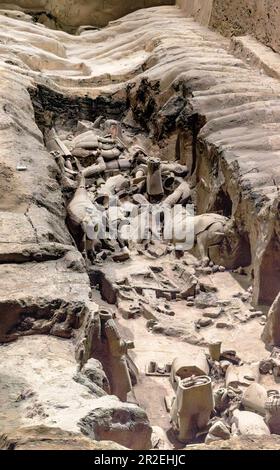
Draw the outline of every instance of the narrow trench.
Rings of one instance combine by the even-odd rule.
[[[174,314],[173,307],[180,322],[185,322],[185,313],[182,301],[169,294],[176,291],[176,286],[171,278],[167,281],[168,289],[162,289],[160,293],[148,287],[134,289],[133,295],[140,296],[144,303],[145,315],[135,307],[134,299],[128,295],[128,303],[123,293],[129,292],[129,285],[118,279],[118,275],[123,272],[128,261],[115,262],[111,259],[116,252],[122,254],[116,261],[121,261],[127,242],[122,246],[116,242],[109,248],[107,242],[103,242],[93,249],[86,247],[87,268],[92,288],[92,300],[99,305],[101,312],[101,339],[99,347],[95,350],[93,357],[101,362],[109,383],[103,385],[108,392],[118,395],[121,400],[137,403],[146,411],[152,425],[162,429],[166,448],[181,448],[185,445],[178,441],[170,423],[170,408],[174,393],[169,377],[173,359],[178,355],[197,355],[201,349],[207,347],[207,340],[201,341],[193,334],[177,339],[179,328],[173,327],[170,315]],[[43,133],[48,151],[53,151],[48,144],[50,131],[54,128],[58,138],[71,149],[71,141],[81,132],[96,132],[101,135],[100,128],[91,126],[102,115],[103,130],[108,120],[121,122],[121,145],[129,147],[137,146],[157,147],[145,129],[133,128],[125,119],[128,103],[111,100],[107,97],[100,97],[96,100],[64,97],[43,87],[38,87],[36,91],[30,91],[34,107],[36,122]],[[190,130],[183,135],[180,129],[175,131],[176,142],[175,153],[168,157],[174,168],[176,158],[182,172],[177,178],[171,171],[172,181],[177,179],[180,183],[195,179],[196,168],[202,163],[197,151],[197,129],[194,123]],[[121,336],[135,349],[127,350],[126,362],[132,387],[131,392],[127,393],[127,384],[123,387],[118,384],[124,366],[113,361],[102,319],[110,312]],[[64,169],[59,165],[58,179],[61,185],[66,208],[73,198],[77,187],[77,175],[81,170],[79,161],[84,169],[92,166],[98,156],[91,151],[78,152],[74,150],[75,157],[70,157],[64,154],[65,162],[70,159],[71,168],[67,180],[62,178]],[[136,249],[137,255],[144,267],[153,266],[153,271],[158,277],[164,269],[162,262],[162,245],[156,241],[149,244],[144,243],[141,250],[138,243]],[[210,211],[230,219],[232,213],[232,201],[226,189],[220,188]],[[85,255],[85,247],[83,243],[83,230],[70,224],[68,215],[68,227],[79,251]],[[237,263],[243,260],[244,267],[251,264],[249,239],[245,236]],[[165,326],[161,326],[149,311],[149,301],[153,305],[164,305],[165,311],[158,313]],[[89,192],[101,180],[101,184],[106,183],[106,178],[99,174],[86,178],[86,187]],[[137,191],[127,192],[126,188],[117,195],[124,199],[144,194],[141,176],[138,175],[140,183]],[[147,203],[152,203],[156,206],[162,197],[162,191],[156,192],[153,196],[148,194]],[[138,284],[145,283],[147,274],[138,274],[134,272],[126,278],[137,280]],[[177,269],[182,252],[178,248],[172,256],[173,270]],[[193,305],[197,293],[190,288],[189,295],[184,299]],[[190,310],[188,322],[192,325],[197,321],[197,313]],[[147,374],[152,363],[157,363],[159,374]],[[107,178],[118,175],[123,170],[111,170],[108,164]],[[145,163],[146,156],[141,150],[137,168],[141,170],[141,161]],[[192,203],[196,205],[197,201],[188,194],[183,204]],[[206,436],[202,434],[191,441],[202,443]],[[126,172],[129,178],[135,178],[135,169]],[[143,252],[149,252],[149,258],[143,262]],[[181,169],[186,165],[191,169],[190,173]],[[218,247],[212,246],[214,258]],[[52,153],[55,159],[60,155]],[[165,324],[169,317],[170,325]],[[156,150],[160,153],[160,145]]]
[[[182,447],[171,430],[169,417],[164,402],[166,396],[171,394],[171,387],[169,381],[165,378],[155,378],[146,376],[145,371],[138,368],[135,361],[136,355],[132,353],[128,355],[130,380],[133,388],[126,398],[127,401],[138,404],[147,412],[151,425],[161,427],[166,433],[166,439],[169,447]],[[31,91],[37,124],[43,133],[45,140],[50,128],[54,127],[61,132],[69,132],[76,127],[78,122],[84,120],[88,122],[96,121],[92,116],[94,108],[96,118],[99,112],[99,103],[93,103],[89,100],[75,102],[62,99],[50,90],[39,87],[35,93]],[[115,306],[117,300],[114,290],[106,278],[101,268],[93,266],[87,269],[93,289],[92,299],[100,306],[101,312],[113,312],[113,317],[117,310]],[[103,325],[101,319],[101,343],[95,350],[93,357],[101,362],[109,383],[104,385],[104,389],[109,393],[114,389],[114,384],[119,378],[115,376],[118,371],[113,370]],[[140,343],[141,331],[139,332],[130,326],[130,322],[119,318],[117,325],[122,336],[136,344]],[[68,227],[78,249],[82,252],[82,231],[80,227],[73,230],[67,219]],[[73,193],[69,188],[62,187],[66,207],[72,199]],[[153,336],[148,333],[142,319],[140,319],[141,328],[145,336],[149,335],[150,342],[149,349],[153,353]],[[108,119],[117,118],[110,111],[110,101],[106,99],[108,107],[106,114]],[[102,105],[102,115],[104,115],[104,100],[100,98]],[[155,348],[158,348],[157,337],[155,336]],[[119,108],[125,109],[122,103]],[[120,121],[122,116],[118,114]],[[167,339],[167,348],[169,343]],[[123,399],[119,394],[119,398]]]

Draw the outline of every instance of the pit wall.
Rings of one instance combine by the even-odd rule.
[[[104,26],[110,21],[115,20],[138,9],[164,5],[173,5],[175,0],[100,0],[15,0],[15,4],[24,9],[42,10],[52,15],[59,25],[67,30],[76,27],[83,25],[89,25]],[[14,2],[5,2],[9,4]],[[0,1],[0,9],[1,3],[5,3]]]
[[[204,25],[214,29],[226,36],[240,36],[250,34],[267,46],[271,47],[276,52],[280,53],[280,37],[279,33],[280,27],[280,5],[279,0],[177,0],[177,4],[187,16],[192,16],[199,22]]]

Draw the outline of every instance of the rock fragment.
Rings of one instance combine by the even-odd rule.
[[[205,444],[210,444],[208,443],[214,442],[218,440],[226,440],[230,439],[231,434],[228,428],[223,422],[224,421],[216,421],[210,428],[208,433],[206,437]]]
[[[237,433],[243,435],[256,435],[254,436],[263,435],[270,435],[270,431],[266,424],[265,424],[264,420],[261,416],[253,412],[236,410],[233,413],[233,425]]]
[[[93,410],[86,416],[80,420],[79,425],[82,432],[91,438],[99,441],[106,440],[111,440],[130,449],[149,449],[151,445],[152,428],[150,427],[146,413],[136,405],[129,403],[123,403],[113,396],[106,396],[95,401]]]
[[[257,383],[253,383],[244,391],[242,399],[242,404],[245,410],[260,414],[261,416],[265,416],[265,405],[267,398],[267,393],[264,387]]]

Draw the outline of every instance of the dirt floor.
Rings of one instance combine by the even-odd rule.
[[[160,427],[164,430],[166,440],[165,445],[169,448],[178,448],[182,446],[176,439],[170,423],[170,418],[165,405],[165,397],[169,397],[169,402],[175,395],[168,377],[147,376],[146,372],[150,361],[154,361],[160,366],[171,364],[176,357],[185,357],[187,362],[201,350],[208,354],[207,346],[189,344],[185,339],[193,333],[197,333],[194,325],[201,316],[203,310],[199,308],[188,306],[185,300],[169,302],[171,310],[175,312],[174,317],[168,317],[169,326],[178,323],[183,326],[187,334],[185,338],[167,336],[168,332],[154,333],[147,326],[147,319],[142,316],[130,319],[123,318],[118,312],[116,307],[108,304],[101,299],[99,292],[94,290],[92,299],[102,307],[115,312],[117,323],[124,338],[135,342],[135,348],[130,354],[138,370],[138,382],[134,388],[135,400],[147,412],[152,426]],[[253,363],[269,357],[269,353],[266,349],[260,337],[263,330],[263,319],[257,318],[241,323],[236,315],[243,318],[254,310],[249,302],[244,303],[240,300],[240,296],[246,294],[249,285],[247,277],[229,272],[220,272],[206,276],[208,281],[217,289],[218,300],[230,302],[227,311],[220,319],[232,328],[217,328],[215,324],[201,329],[198,333],[203,342],[222,341],[222,350],[234,350],[244,363]],[[268,389],[280,389],[280,384],[277,384],[272,376],[262,376],[261,383]],[[120,267],[122,271],[134,271],[130,263],[128,268],[124,262]],[[134,272],[139,268],[139,260],[136,256]],[[205,276],[201,276],[200,281],[205,280]],[[165,263],[158,259],[157,263]],[[267,310],[264,306],[263,313]]]

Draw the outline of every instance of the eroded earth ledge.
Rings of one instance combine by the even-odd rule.
[[[0,395],[1,449],[43,448],[98,448],[163,449],[182,448],[188,444],[222,448],[258,448],[261,438],[264,448],[279,448],[280,418],[280,335],[279,331],[280,251],[280,154],[280,83],[234,55],[230,41],[185,17],[178,7],[165,6],[136,11],[102,29],[80,29],[76,36],[35,23],[36,15],[5,7],[0,13],[0,281]],[[194,246],[186,250],[179,237],[150,239],[148,221],[155,210],[159,216],[161,235],[167,226],[163,210],[178,205],[184,215],[190,206],[194,207]],[[118,228],[137,211],[145,220],[143,235],[127,239],[122,231],[115,241],[101,235],[101,225],[108,233],[108,219]]]

